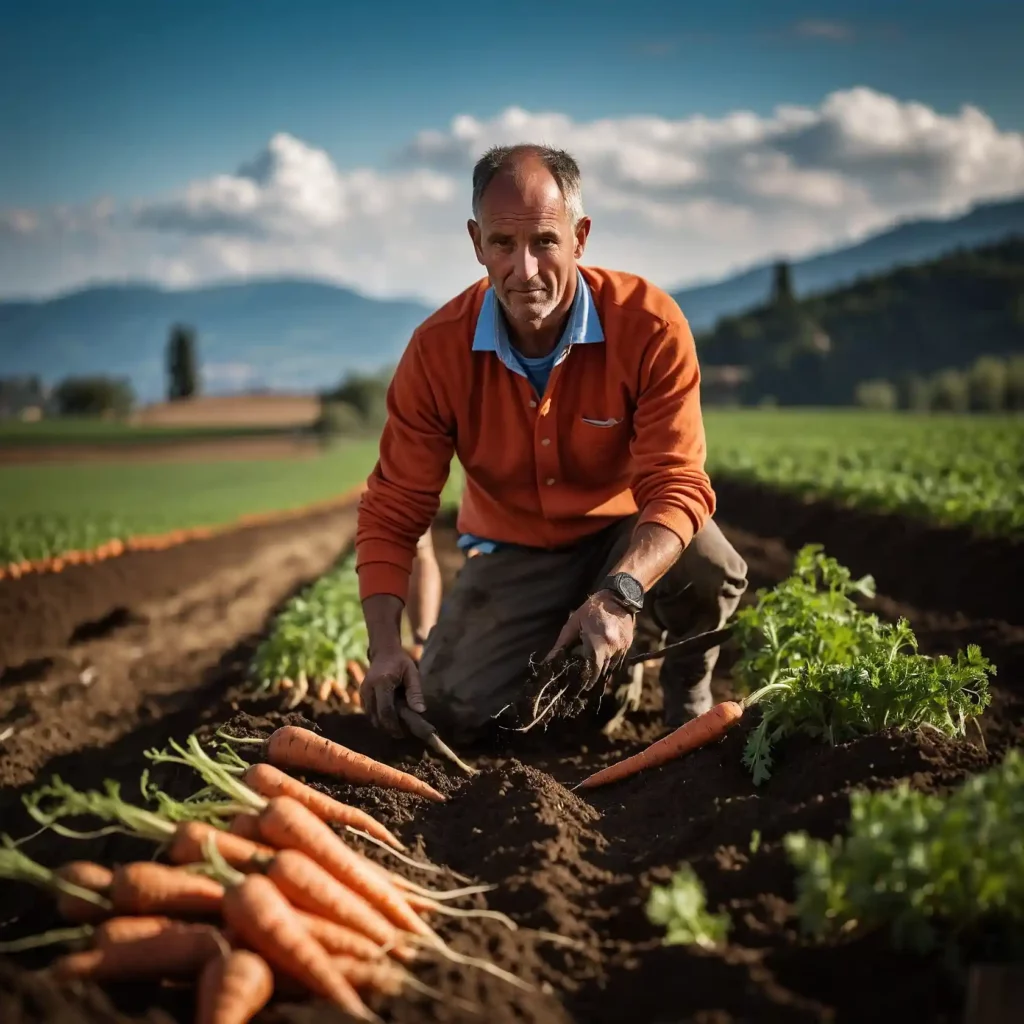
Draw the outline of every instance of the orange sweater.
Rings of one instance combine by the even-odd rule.
[[[361,597],[389,593],[405,600],[416,543],[435,517],[454,453],[466,474],[458,530],[506,543],[543,548],[567,546],[619,519],[640,511],[640,521],[658,523],[676,532],[685,546],[715,510],[715,497],[704,468],[705,440],[699,397],[700,374],[692,333],[671,296],[635,275],[581,266],[600,318],[604,343],[574,345],[552,371],[545,394],[539,398],[526,378],[508,369],[494,351],[472,351],[474,332],[488,283],[482,279],[428,318],[414,333],[390,385],[378,460],[359,505],[356,550]]]

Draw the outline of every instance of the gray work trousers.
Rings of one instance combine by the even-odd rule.
[[[638,517],[632,516],[568,548],[551,551],[513,546],[468,558],[445,597],[437,623],[425,642],[420,666],[428,719],[456,742],[475,739],[502,707],[514,701],[527,676],[531,657],[538,661],[550,651],[567,619],[600,584],[627,549]],[[747,565],[712,520],[707,523],[686,548],[678,561],[651,591],[637,620],[636,634],[652,636],[656,647],[665,633],[667,643],[723,626],[736,609],[746,588]],[[666,725],[674,726],[711,707],[710,679],[719,653],[717,648],[696,656],[665,656],[660,673]]]

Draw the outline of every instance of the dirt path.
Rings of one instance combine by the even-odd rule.
[[[874,737],[833,749],[798,743],[787,746],[770,784],[755,790],[739,761],[747,724],[714,747],[583,800],[569,790],[586,772],[659,733],[659,697],[655,687],[614,745],[589,721],[490,751],[463,751],[485,770],[471,781],[449,777],[413,744],[397,745],[368,729],[364,720],[316,704],[307,712],[325,734],[422,775],[457,797],[441,806],[382,791],[325,788],[370,810],[432,861],[500,886],[487,903],[514,916],[522,928],[513,934],[491,921],[443,928],[460,951],[490,957],[536,986],[529,994],[462,968],[424,964],[420,976],[445,994],[443,1005],[417,1000],[377,1004],[393,1023],[479,1021],[458,1008],[455,995],[483,1004],[490,1024],[607,1024],[691,1021],[695,1024],[918,1022],[960,1024],[960,996],[933,960],[893,954],[879,937],[809,949],[800,939],[791,914],[792,880],[779,840],[793,828],[827,837],[844,827],[850,789],[908,779],[924,790],[944,787],[983,767],[1024,737],[1024,629],[1016,619],[913,604],[914,576],[890,572],[897,587],[875,603],[880,614],[909,616],[926,651],[938,652],[978,641],[999,666],[995,704],[985,716],[988,750],[919,737]],[[238,690],[256,633],[271,608],[301,581],[320,573],[344,545],[352,519],[337,513],[313,524],[288,524],[228,554],[225,539],[182,554],[181,575],[154,555],[153,576],[126,560],[119,603],[114,581],[36,596],[36,608],[61,599],[79,611],[23,644],[0,689],[4,715],[21,706],[25,725],[0,752],[0,819],[15,836],[30,831],[18,803],[23,788],[55,771],[82,787],[122,778],[129,793],[143,766],[142,749],[230,719],[236,729],[265,732],[287,719],[269,702],[238,702]],[[141,986],[63,994],[0,961],[0,1020],[7,1024],[102,1024],[191,1020],[191,992]],[[734,922],[729,944],[722,954],[661,947],[643,912],[645,892],[686,859],[706,883],[712,905],[728,909]],[[750,531],[750,510],[743,508],[743,528],[726,529],[750,565],[751,589],[775,583],[788,572],[793,547],[825,533],[809,514],[807,531]],[[48,902],[21,887],[0,885],[2,937],[31,933],[55,925]],[[74,846],[75,855],[113,862],[151,854],[145,847],[114,837]],[[323,1009],[280,1004],[259,1017],[260,1024],[301,1024],[342,1019]],[[26,849],[47,864],[69,858],[68,841],[43,835]],[[460,564],[452,532],[441,529],[435,540],[448,575]],[[175,775],[160,781],[183,797],[195,783]],[[964,593],[964,607],[991,607],[991,598],[973,591]],[[91,665],[98,673],[87,688],[77,674]],[[833,512],[817,521],[843,536]],[[715,686],[727,693],[727,657]],[[560,934],[560,945],[537,935],[533,928]],[[870,562],[872,550],[858,549],[855,557]],[[762,838],[755,853],[750,844],[755,828]],[[67,645],[70,630],[84,639]]]

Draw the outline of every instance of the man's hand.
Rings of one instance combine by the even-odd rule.
[[[605,674],[609,674],[617,668],[628,652],[633,642],[635,619],[634,615],[621,606],[606,592],[601,591],[591,596],[568,620],[546,660],[552,658],[558,651],[578,643],[582,644],[584,655],[595,667],[594,682],[599,682]]]
[[[414,711],[421,713],[426,710],[418,668],[411,655],[400,646],[380,653],[372,658],[365,678],[359,690],[363,708],[373,725],[400,739],[405,734],[396,706],[396,697],[403,693],[408,706]]]

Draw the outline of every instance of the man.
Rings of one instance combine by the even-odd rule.
[[[671,297],[635,275],[580,266],[592,221],[583,213],[579,169],[569,154],[540,146],[492,148],[475,166],[471,242],[488,275],[428,318],[414,333],[390,386],[379,457],[360,505],[356,546],[361,595],[370,639],[370,664],[361,695],[372,722],[399,736],[396,693],[459,743],[475,739],[520,690],[532,660],[581,643],[601,677],[629,651],[640,611],[673,641],[725,624],[746,588],[746,566],[711,519],[716,500],[704,468],[705,440],[699,398],[699,369],[691,330]],[[415,547],[435,515],[454,453],[467,478],[458,522],[461,547],[470,554],[426,642],[419,667],[401,647],[399,629]],[[691,658],[666,657],[660,674],[668,726],[711,707],[710,680],[718,651]]]

